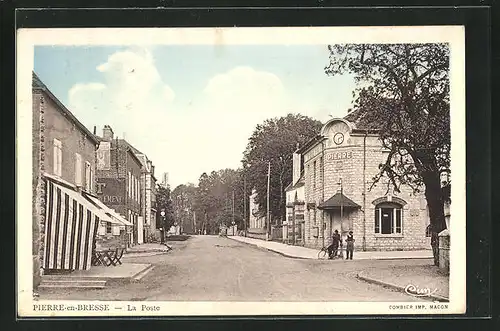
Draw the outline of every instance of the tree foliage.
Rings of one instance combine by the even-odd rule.
[[[250,138],[244,154],[243,165],[246,170],[247,177],[252,186],[256,191],[256,201],[259,206],[259,212],[263,217],[267,212],[267,184],[268,162],[271,162],[270,191],[270,208],[271,218],[275,220],[284,219],[285,215],[285,195],[284,190],[292,179],[292,154],[297,148],[297,144],[302,145],[318,134],[322,126],[321,122],[299,114],[289,114],[285,117],[269,119],[258,125]]]
[[[157,217],[157,221],[161,222],[162,227],[167,231],[174,223],[174,211],[172,202],[170,189],[160,185],[157,187],[156,198],[158,210]],[[161,211],[165,211],[165,217],[161,217]]]
[[[437,234],[445,228],[443,205],[445,198],[441,189],[440,174],[450,170],[450,142],[449,65],[449,49],[447,44],[346,44],[329,46],[330,64],[324,69],[329,76],[347,73],[353,74],[358,86],[356,93],[355,108],[363,110],[358,116],[365,116],[357,119],[378,130],[383,145],[390,151],[386,160],[380,167],[380,172],[374,177],[374,185],[383,177],[388,178],[388,183],[398,192],[401,185],[408,185],[418,192],[423,186],[429,210],[431,227],[433,234],[433,248],[437,243]]]
[[[244,191],[244,180],[242,170],[227,169],[223,169],[218,171],[212,171],[209,175],[204,173],[200,176],[199,181],[197,195],[197,205],[196,207],[203,219],[204,228],[211,233],[216,233],[220,226],[230,226],[234,220],[239,229],[243,227],[244,209],[244,203],[246,203],[248,208],[248,202]]]

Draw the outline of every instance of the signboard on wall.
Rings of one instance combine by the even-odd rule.
[[[125,179],[107,178],[99,178],[97,181],[97,188],[96,192],[98,197],[104,204],[109,205],[123,205],[126,203],[125,196]]]
[[[111,151],[111,147],[110,142],[106,142],[102,141],[101,143],[100,141],[99,147],[97,151],[97,169],[100,170],[109,170],[111,166],[111,155],[110,157]]]

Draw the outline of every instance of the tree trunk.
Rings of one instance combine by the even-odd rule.
[[[421,174],[425,185],[425,195],[429,212],[431,236],[431,246],[433,251],[434,263],[437,267],[439,264],[439,239],[438,234],[446,228],[446,225],[444,213],[444,204],[440,182],[439,173],[428,171]]]

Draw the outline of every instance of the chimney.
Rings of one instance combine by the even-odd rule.
[[[93,130],[93,134],[96,135],[96,126],[94,126]]]
[[[114,134],[112,128],[108,125],[104,125],[103,130],[103,134],[102,138],[106,141],[111,141],[113,138]]]

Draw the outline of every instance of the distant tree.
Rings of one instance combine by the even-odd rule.
[[[243,224],[243,179],[241,174],[241,170],[225,169],[217,171],[213,171],[209,174],[203,173],[200,177],[196,197],[196,209],[202,217],[204,226],[210,233],[217,232],[221,225],[228,226],[234,221],[241,228]]]
[[[292,181],[292,156],[298,145],[302,145],[318,134],[322,126],[321,122],[299,114],[289,114],[284,117],[269,119],[258,125],[250,138],[244,153],[243,164],[249,184],[256,190],[256,201],[259,206],[259,214],[264,217],[267,212],[267,184],[268,162],[271,162],[270,191],[270,210],[271,218],[275,220],[284,219],[286,210],[284,189]]]
[[[347,73],[353,74],[358,84],[355,103],[356,108],[363,108],[366,116],[361,120],[378,130],[383,146],[390,151],[384,163],[380,165],[380,171],[373,180],[374,185],[383,177],[388,179],[387,183],[399,191],[401,185],[409,185],[416,193],[425,185],[425,196],[429,210],[433,249],[435,264],[438,264],[438,233],[446,227],[444,213],[444,202],[447,197],[447,190],[442,190],[441,173],[450,171],[450,125],[449,82],[449,49],[447,44],[345,44],[329,46],[330,62],[325,69],[327,75],[335,75]]]
[[[172,202],[170,189],[162,186],[158,184],[156,196],[157,206],[159,211],[157,214],[157,218],[161,223],[162,227],[167,231],[173,225],[175,220],[174,217],[174,211]],[[161,211],[165,211],[165,217],[161,217]]]
[[[175,223],[181,227],[181,231],[186,232],[184,231],[192,232],[194,231],[193,220],[193,213],[196,201],[197,188],[191,183],[186,184],[182,184],[178,186],[173,190],[171,195],[172,197]]]

